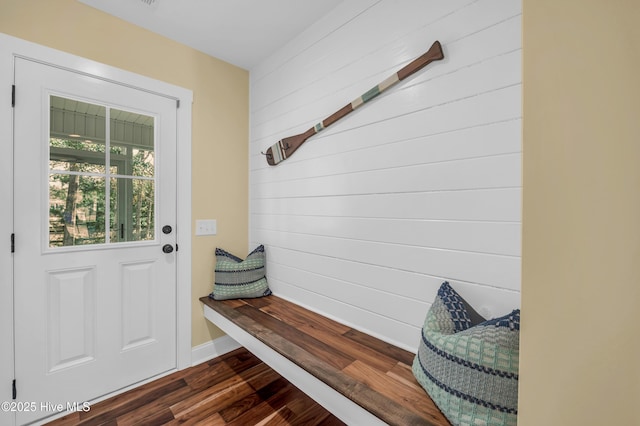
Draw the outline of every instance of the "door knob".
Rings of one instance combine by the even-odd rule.
[[[169,244],[165,244],[162,248],[162,250],[163,252],[169,254],[167,253],[172,253],[174,250],[173,246]]]

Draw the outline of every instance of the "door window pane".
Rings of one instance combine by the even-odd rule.
[[[128,112],[111,108],[110,113],[111,147],[111,166],[118,166],[118,175],[154,177],[154,157],[155,153],[154,146],[154,131],[155,121],[154,117],[136,113]]]
[[[105,127],[106,107],[94,105],[79,101],[63,98],[56,96],[50,96],[50,128],[49,151],[49,166],[51,170],[82,171],[94,173],[105,173]]]
[[[50,174],[49,179],[49,247],[56,247],[105,243],[105,225],[104,210],[105,178],[90,176],[82,176],[75,174]]]
[[[119,177],[111,179],[111,204],[110,237],[112,242],[146,241],[155,239],[155,188],[154,181],[150,179],[139,179]]]
[[[51,95],[50,100],[49,171],[49,247],[55,247],[155,240],[155,117]]]

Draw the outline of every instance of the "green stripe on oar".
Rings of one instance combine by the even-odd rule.
[[[396,73],[385,80],[362,95],[358,98],[351,102],[351,105],[354,110],[377,96],[392,86],[399,81],[397,73]]]
[[[381,93],[379,86],[375,86],[375,87],[366,92],[362,95],[361,94],[361,98],[363,102],[364,103],[370,100]]]
[[[266,153],[263,152],[267,159],[268,165],[275,165],[289,157],[311,136],[323,130],[365,103],[376,97],[381,93],[391,87],[399,81],[403,80],[424,67],[433,61],[443,59],[444,55],[439,41],[435,41],[427,52],[414,60],[394,74],[363,94],[359,97],[319,123],[305,132],[300,134],[282,139],[268,149]]]

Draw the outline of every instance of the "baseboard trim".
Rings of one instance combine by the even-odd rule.
[[[229,336],[226,335],[192,348],[192,366],[200,364],[214,358],[225,354],[241,347],[241,345]]]

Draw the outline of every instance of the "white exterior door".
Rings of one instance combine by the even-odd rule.
[[[23,424],[58,413],[60,404],[66,409],[74,407],[137,382],[176,368],[176,100],[25,59],[17,58],[15,64],[16,89],[14,151],[14,288],[16,401],[30,403],[34,409],[17,413],[17,424]]]

